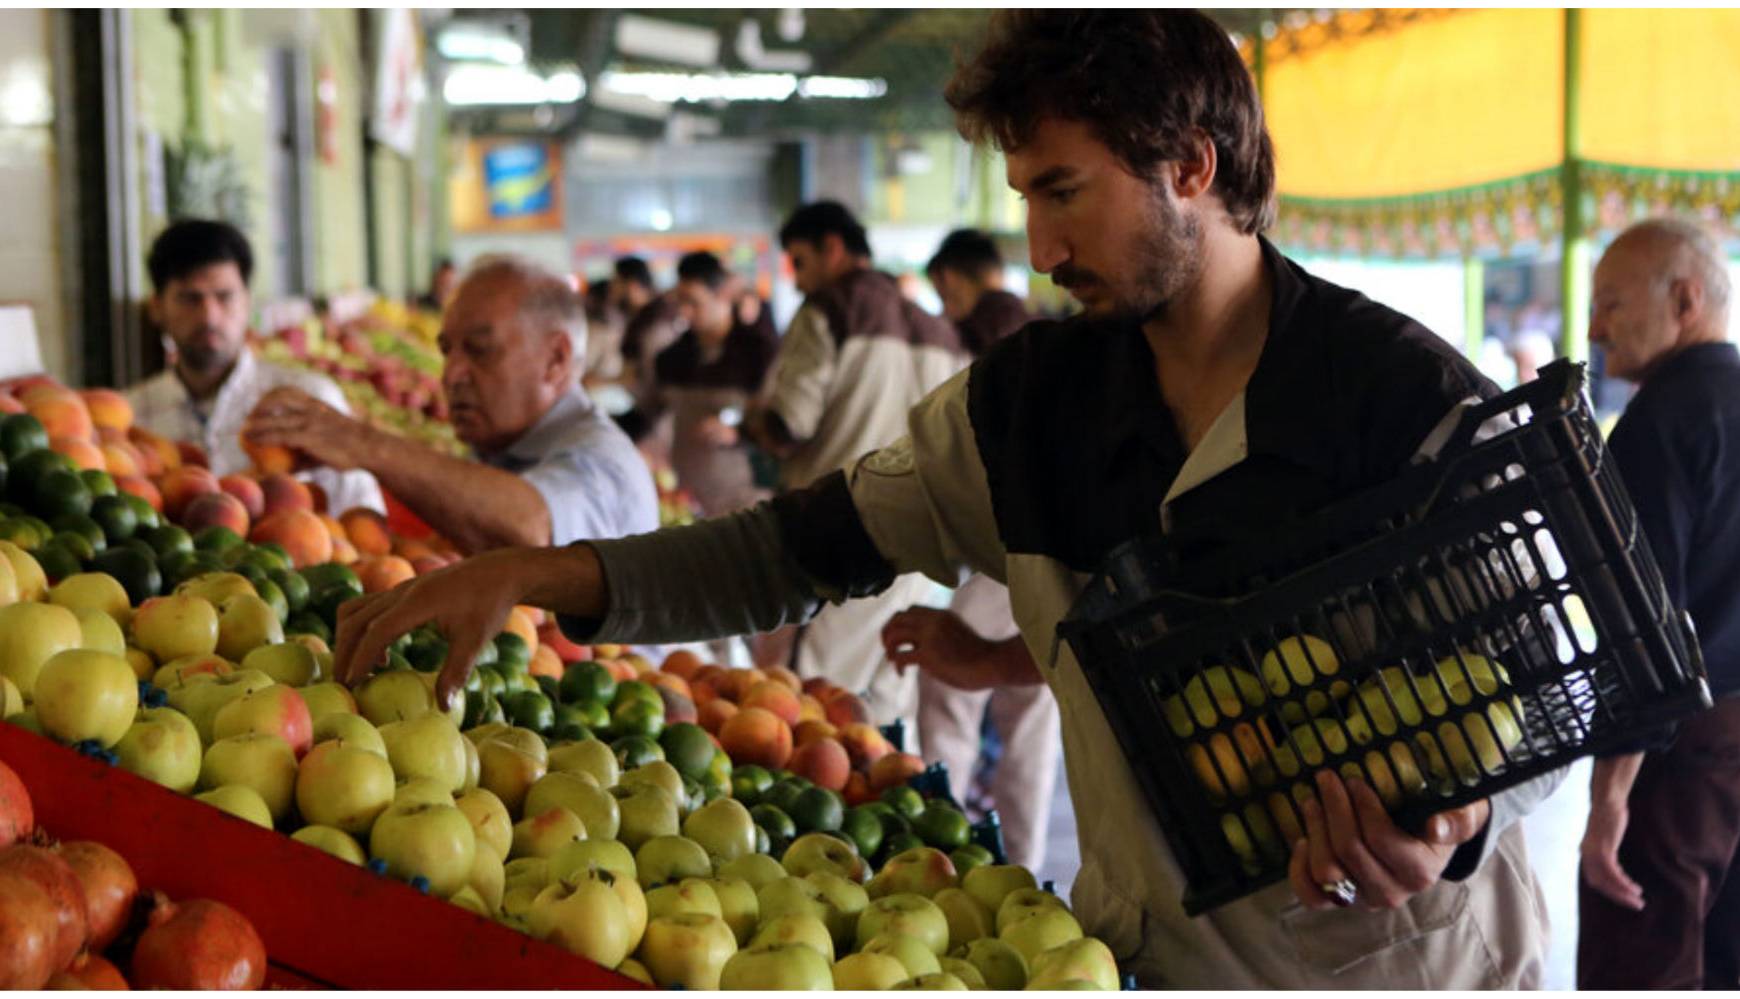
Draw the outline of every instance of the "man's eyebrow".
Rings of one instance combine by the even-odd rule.
[[[1040,191],[1055,185],[1062,181],[1072,178],[1076,172],[1075,168],[1067,165],[1060,165],[1046,169],[1028,183],[1029,190]]]

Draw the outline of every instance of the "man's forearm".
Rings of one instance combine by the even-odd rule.
[[[471,554],[500,547],[548,545],[551,537],[551,516],[540,493],[522,477],[481,463],[448,456],[414,442],[376,431],[366,446],[363,467],[374,474],[380,484],[464,553]]]
[[[1024,640],[1019,634],[1006,640],[992,643],[990,653],[995,672],[1001,686],[1031,686],[1041,684],[1045,682]]]
[[[1644,753],[1631,753],[1618,756],[1596,758],[1594,762],[1591,775],[1591,807],[1625,804],[1639,772],[1644,757]]]

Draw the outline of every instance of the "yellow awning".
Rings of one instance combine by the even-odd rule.
[[[1582,11],[1582,40],[1579,78],[1581,97],[1581,159],[1657,169],[1740,172],[1740,57],[1740,11],[1729,9],[1602,9]]]

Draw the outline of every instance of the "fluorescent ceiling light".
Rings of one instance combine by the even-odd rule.
[[[455,61],[480,61],[511,65],[523,64],[525,57],[524,47],[504,33],[481,27],[463,27],[455,26],[442,31],[437,38],[437,50],[444,58]]]
[[[585,81],[579,73],[571,70],[555,72],[546,77],[521,68],[473,64],[458,66],[449,71],[442,91],[447,104],[456,106],[489,105],[565,104],[577,102],[586,92]]]
[[[615,49],[621,54],[702,67],[717,65],[722,41],[717,31],[676,22],[623,13],[617,20],[614,36]]]
[[[607,71],[599,78],[599,90],[646,98],[663,103],[703,103],[719,101],[783,101],[795,95],[803,98],[872,99],[887,93],[885,80],[817,76],[801,78],[789,73],[703,73],[699,74]]]
[[[827,76],[810,76],[801,80],[798,88],[799,96],[806,98],[858,99],[875,99],[887,94],[887,83],[879,78],[869,79]]]
[[[740,60],[751,69],[766,72],[807,72],[812,67],[812,57],[808,52],[801,50],[768,50],[763,47],[759,22],[750,19],[740,22],[736,43],[736,51]]]

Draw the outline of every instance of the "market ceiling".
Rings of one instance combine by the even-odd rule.
[[[457,26],[521,38],[525,69],[545,76],[578,70],[585,80],[585,94],[577,100],[535,105],[455,108],[457,119],[475,131],[619,134],[653,138],[679,128],[698,134],[770,138],[807,132],[842,130],[898,132],[951,127],[947,107],[937,98],[956,61],[981,38],[990,10],[790,10],[458,10],[428,27],[432,39]],[[662,111],[643,94],[625,96],[603,85],[604,73],[627,74],[644,92],[650,79],[669,88],[671,78],[754,76],[779,95],[783,75],[802,88],[781,99],[678,101]],[[1312,18],[1314,11],[1288,9],[1209,9],[1230,32],[1243,37]],[[880,95],[864,99],[803,96],[812,77],[844,87],[874,87]],[[442,60],[450,71],[461,64]]]

